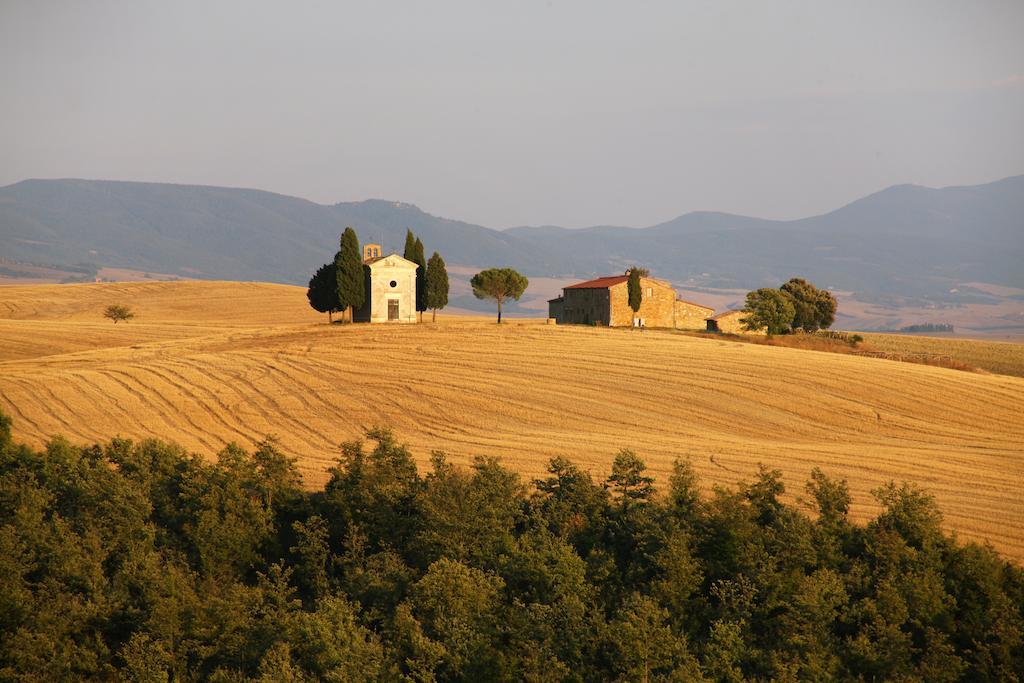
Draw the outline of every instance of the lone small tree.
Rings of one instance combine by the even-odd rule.
[[[340,248],[335,260],[338,305],[342,310],[347,309],[349,322],[353,320],[354,309],[361,307],[365,300],[364,272],[357,235],[351,227],[346,228],[340,239]]]
[[[337,295],[337,279],[335,262],[331,262],[320,267],[310,280],[307,292],[307,297],[312,308],[319,312],[328,314],[329,322],[333,322],[333,312],[341,310]]]
[[[634,267],[627,270],[628,279],[627,283],[628,297],[628,303],[633,312],[634,319],[636,318],[642,303],[642,289],[641,282],[642,270],[638,268]]]
[[[747,314],[740,322],[746,330],[754,331],[765,329],[769,335],[783,334],[789,330],[794,318],[795,310],[792,300],[788,294],[777,289],[769,288],[761,288],[747,294],[743,312]]]
[[[420,239],[416,238],[414,243],[413,256],[412,260],[417,263],[419,267],[416,272],[416,309],[419,314],[420,321],[422,322],[422,314],[427,308],[427,284],[426,286],[427,265],[424,253],[424,245]]]
[[[439,253],[435,251],[427,264],[426,273],[426,307],[432,310],[432,322],[436,322],[436,311],[445,307],[448,302],[449,285],[445,262]]]
[[[518,300],[528,286],[528,279],[513,269],[505,268],[493,268],[482,271],[473,276],[470,283],[474,294],[478,299],[492,299],[497,302],[498,310],[498,324],[502,322],[502,305],[507,298]]]
[[[135,317],[135,313],[127,306],[123,305],[108,305],[104,311],[103,316],[112,320],[115,324],[122,320],[126,321]]]
[[[820,329],[826,329],[834,323],[837,304],[835,297],[829,291],[819,289],[811,283],[801,278],[792,278],[780,287],[781,291],[789,295],[793,303],[795,311],[793,327],[801,329],[807,332],[814,332]]]

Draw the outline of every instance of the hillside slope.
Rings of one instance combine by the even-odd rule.
[[[299,287],[211,282],[4,287],[0,302],[0,409],[13,415],[17,438],[39,444],[57,432],[82,442],[117,436],[169,438],[209,455],[233,439],[246,444],[274,432],[287,452],[297,457],[309,485],[322,485],[340,444],[376,424],[390,425],[425,464],[432,449],[443,449],[463,464],[474,454],[498,455],[528,478],[540,474],[551,456],[566,455],[604,476],[619,448],[632,447],[664,478],[676,457],[690,457],[707,485],[750,477],[760,463],[780,468],[796,494],[813,466],[849,479],[859,520],[873,510],[869,490],[890,479],[908,479],[935,493],[949,525],[967,539],[988,540],[1010,557],[1024,560],[1024,512],[1019,493],[1024,484],[1024,379],[974,374],[880,360],[691,338],[673,334],[521,323],[501,326],[472,317],[414,326],[329,326],[310,313]],[[137,320],[116,326],[99,318],[102,302],[127,300],[141,312]]]
[[[82,180],[28,180],[0,189],[0,257],[36,263],[86,263],[206,278],[261,280],[300,284],[336,251],[338,236],[347,224],[355,227],[363,241],[381,241],[389,249],[401,249],[407,227],[422,237],[429,252],[438,249],[450,264],[479,267],[507,264],[529,275],[583,277],[620,271],[628,265],[642,263],[663,277],[693,287],[744,288],[776,284],[798,273],[832,289],[921,298],[948,305],[994,300],[982,291],[964,292],[958,285],[974,281],[1024,289],[1024,175],[985,185],[936,189],[908,186],[892,187],[824,215],[793,221],[773,221],[709,212],[692,213],[646,229],[605,226],[575,230],[552,227],[498,230],[433,216],[409,204],[377,200],[326,205],[258,190],[163,184]]]

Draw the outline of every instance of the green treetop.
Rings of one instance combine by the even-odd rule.
[[[509,298],[517,301],[528,286],[528,279],[513,269],[505,268],[492,268],[480,272],[470,280],[474,295],[479,299],[492,299],[497,302],[498,310],[498,323],[501,324],[502,314],[502,304]]]
[[[789,331],[795,315],[795,310],[791,297],[786,293],[776,289],[768,288],[762,288],[747,294],[746,301],[743,312],[747,314],[741,321],[744,328],[753,331],[765,329],[769,335],[783,334]]]

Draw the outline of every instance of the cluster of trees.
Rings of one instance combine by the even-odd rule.
[[[347,227],[341,236],[339,249],[333,261],[320,267],[309,281],[307,296],[311,307],[318,312],[327,313],[331,322],[335,313],[347,311],[350,323],[354,311],[363,306],[369,293],[365,291],[366,273],[358,238],[352,227]],[[423,242],[408,229],[403,257],[420,265],[416,273],[416,308],[422,322],[422,313],[427,310],[433,310],[433,319],[436,320],[436,311],[447,306],[449,286],[445,262],[436,250],[429,261],[425,261]]]
[[[386,429],[371,430],[366,441],[346,442],[323,490],[304,491],[293,463],[268,440],[249,451],[230,445],[211,463],[160,441],[114,440],[102,446],[77,447],[57,437],[41,452],[11,442],[10,420],[0,415],[0,678],[41,680],[222,681],[401,680],[409,681],[770,680],[1004,681],[1024,678],[1024,571],[977,544],[962,545],[941,532],[939,512],[930,496],[910,485],[886,485],[875,493],[882,512],[864,527],[850,523],[847,485],[815,471],[805,489],[810,511],[784,503],[780,472],[763,469],[753,482],[701,497],[697,478],[687,462],[677,462],[664,494],[658,495],[641,459],[629,450],[619,453],[605,482],[559,457],[530,488],[492,458],[479,458],[462,470],[434,452],[429,473],[420,474],[409,452]]]
[[[809,282],[800,278],[792,278],[779,288],[762,288],[748,293],[743,310],[747,315],[741,322],[747,330],[767,330],[768,334],[783,334],[797,330],[811,333],[828,328],[834,323],[837,304],[835,297],[829,291],[819,289]]]
[[[436,311],[447,306],[448,302],[449,285],[445,262],[436,250],[429,261],[425,261],[425,253],[422,241],[407,229],[407,233],[403,255],[406,259],[417,263],[419,267],[416,273],[416,284],[417,288],[416,307],[422,322],[422,313],[427,310],[432,310],[432,321],[436,321]]]

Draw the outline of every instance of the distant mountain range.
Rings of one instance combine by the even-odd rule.
[[[191,277],[305,283],[313,271],[333,256],[343,227],[353,225],[363,242],[382,242],[386,249],[400,250],[408,227],[424,240],[428,255],[438,249],[449,264],[471,267],[511,266],[530,276],[581,278],[623,271],[630,264],[642,264],[656,275],[688,288],[743,289],[776,284],[797,274],[826,287],[859,293],[863,300],[910,297],[946,304],[968,303],[986,294],[957,285],[973,281],[1024,289],[1024,175],[984,185],[935,189],[909,185],[894,186],[820,216],[790,221],[775,221],[720,213],[694,212],[648,228],[604,226],[580,229],[525,227],[498,230],[430,215],[407,203],[375,200],[327,205],[264,191],[203,186],[87,180],[27,180],[0,189],[0,256],[8,260],[45,264],[94,264]]]

